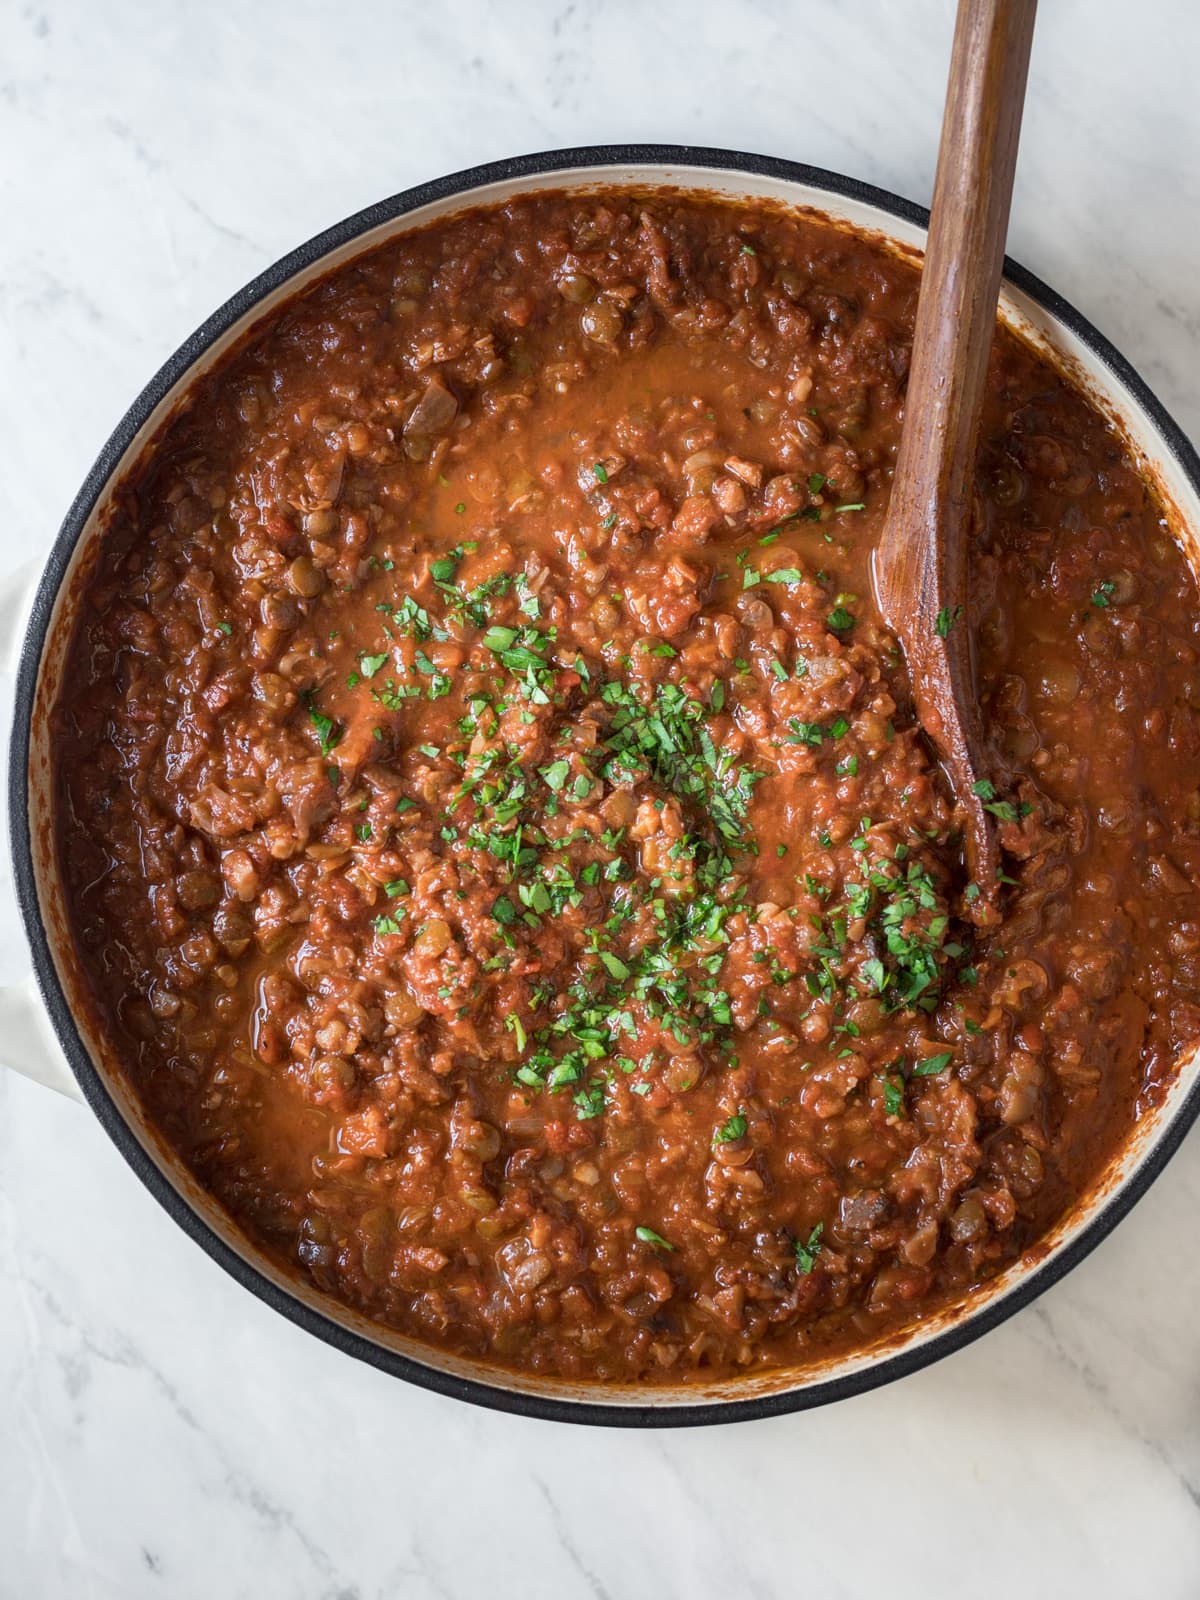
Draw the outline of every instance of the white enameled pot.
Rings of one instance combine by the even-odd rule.
[[[154,377],[113,433],[71,507],[36,590],[17,581],[0,599],[0,636],[16,639],[24,611],[30,613],[18,666],[10,765],[9,803],[15,881],[32,955],[32,978],[0,993],[0,1058],[17,1070],[85,1100],[152,1193],[184,1229],[245,1286],[288,1317],[344,1351],[427,1388],[493,1407],[560,1420],[633,1426],[678,1425],[746,1419],[816,1405],[890,1381],[928,1364],[997,1325],[1068,1271],[1121,1219],[1169,1159],[1200,1110],[1197,1055],[1185,1060],[1162,1104],[1145,1115],[1118,1160],[1042,1245],[968,1300],[877,1346],[815,1368],[668,1388],[603,1388],[515,1374],[436,1351],[379,1327],[268,1263],[149,1127],[97,1026],[73,966],[52,842],[48,719],[72,626],[79,585],[122,475],[175,409],[194,378],[212,367],[237,339],[299,289],[359,252],[451,213],[526,192],[613,184],[787,202],[879,238],[906,255],[920,253],[928,214],[895,196],[834,174],[774,159],[695,148],[607,147],[547,153],[477,168],[404,192],[330,229],[265,272],[210,318]],[[1200,552],[1200,459],[1134,371],[1088,323],[1052,291],[1010,261],[1002,290],[1001,316],[1074,379],[1117,424],[1171,511],[1175,530],[1195,571]]]

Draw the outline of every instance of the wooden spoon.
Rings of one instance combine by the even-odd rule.
[[[874,560],[874,583],[881,614],[903,644],[917,712],[948,773],[964,821],[967,868],[980,890],[976,912],[986,918],[997,896],[998,846],[977,787],[986,777],[981,723],[975,692],[967,597],[967,550],[977,438],[986,369],[996,323],[997,301],[1037,0],[960,0],[956,25],[901,437],[885,527]]]

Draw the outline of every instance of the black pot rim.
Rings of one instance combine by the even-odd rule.
[[[801,183],[925,229],[929,212],[894,193],[827,170],[777,158],[713,148],[665,145],[618,145],[560,149],[480,165],[403,191],[334,225],[277,261],[226,302],[168,359],[132,404],[102,449],[64,519],[37,590],[20,658],[11,744],[9,779],[10,826],[16,893],[32,955],[37,983],[62,1048],[89,1105],[130,1166],[175,1222],[241,1285],[294,1323],[335,1348],[420,1387],[494,1410],[554,1421],[624,1427],[677,1427],[748,1421],[803,1410],[868,1391],[916,1372],[978,1339],[1036,1298],[1086,1257],[1131,1209],[1170,1160],[1200,1112],[1200,1079],[1193,1085],[1139,1167],[1119,1185],[1075,1237],[1051,1251],[1018,1285],[915,1348],[878,1359],[849,1374],[753,1398],[659,1405],[569,1399],[505,1388],[502,1371],[494,1383],[438,1370],[362,1337],[285,1291],[224,1241],[184,1199],[125,1122],[82,1041],[53,962],[35,885],[27,777],[37,674],[55,600],[86,522],[132,439],[168,392],[227,329],[300,271],[371,230],[428,204],[469,193],[483,185],[604,167],[706,168]],[[1132,395],[1151,420],[1168,452],[1200,497],[1200,458],[1180,428],[1128,362],[1075,308],[1030,272],[1006,257],[1004,277],[1067,327]]]

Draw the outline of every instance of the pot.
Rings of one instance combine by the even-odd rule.
[[[1050,1236],[962,1306],[951,1307],[877,1346],[806,1369],[669,1388],[602,1388],[514,1373],[429,1348],[370,1322],[272,1264],[246,1239],[149,1125],[102,1035],[74,964],[52,842],[48,712],[55,694],[90,548],[104,527],[115,486],[188,389],[254,323],[312,280],[365,249],[452,212],[534,190],[618,183],[791,202],[878,237],[904,254],[920,253],[927,212],[889,193],[828,172],[774,159],[695,148],[605,147],[547,153],[476,168],[406,191],[340,223],[271,267],[211,316],[154,377],[113,432],[67,515],[36,589],[19,663],[10,763],[10,820],[17,895],[31,950],[34,981],[0,992],[1,1053],[18,1069],[84,1099],[143,1182],[183,1229],[250,1291],[302,1327],[347,1353],[420,1386],[497,1409],[571,1422],[652,1426],[729,1422],[803,1409],[873,1388],[924,1367],[998,1325],[1064,1275],[1117,1224],[1163,1168],[1200,1111],[1200,1051],[1185,1060],[1161,1105],[1146,1112],[1122,1153]],[[1001,297],[1001,317],[1069,375],[1115,423],[1167,504],[1193,570],[1200,570],[1200,458],[1132,368],[1080,314],[1027,271],[1008,261]],[[14,638],[22,597],[18,588],[0,599],[0,619]]]

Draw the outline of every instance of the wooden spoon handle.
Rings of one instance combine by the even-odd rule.
[[[896,463],[889,512],[874,567],[881,612],[903,641],[921,722],[938,746],[967,815],[970,864],[990,892],[996,868],[995,846],[974,787],[972,752],[981,748],[981,726],[974,690],[967,608],[966,556],[979,412],[993,333],[1037,0],[960,0],[905,407],[905,421]]]

